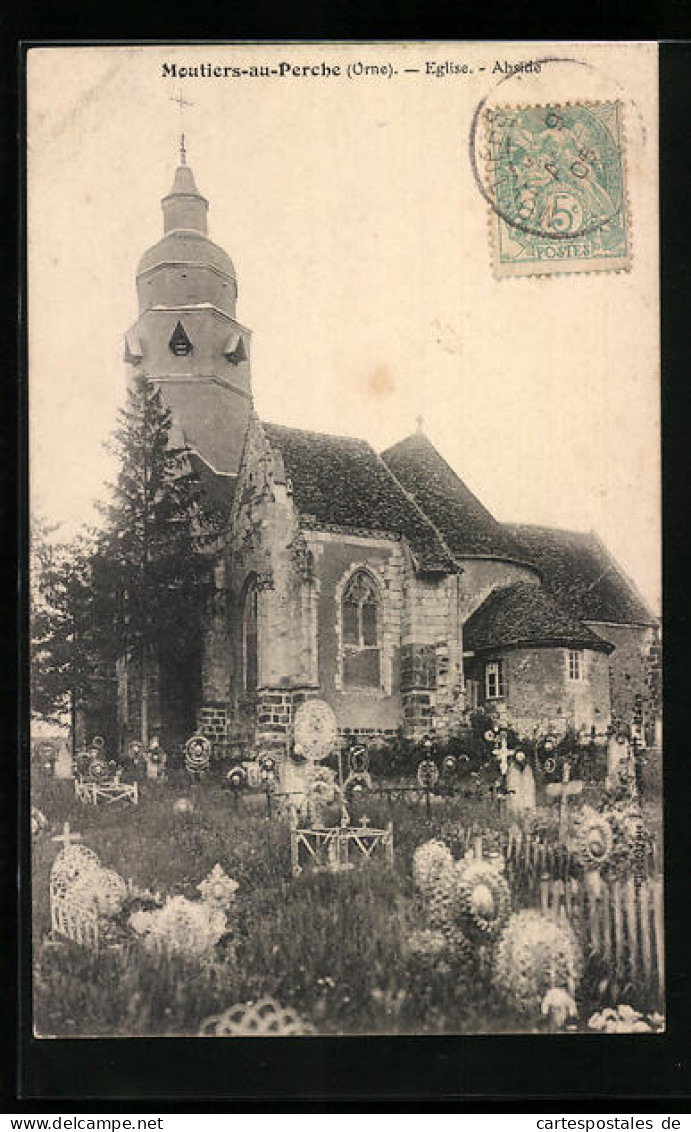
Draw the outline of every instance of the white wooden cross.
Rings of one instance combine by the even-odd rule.
[[[73,841],[76,842],[82,840],[82,835],[71,832],[69,822],[66,821],[63,825],[63,831],[61,835],[57,835],[52,838],[52,840],[64,843],[64,848],[67,848]]]
[[[505,729],[501,729],[500,745],[494,748],[492,752],[499,762],[501,772],[502,776],[506,776],[508,768],[508,757],[514,754],[514,750],[509,748],[507,742],[507,734]]]
[[[557,800],[559,804],[559,834],[560,840],[564,840],[567,834],[568,802],[569,797],[579,794],[583,791],[583,780],[576,780],[570,781],[570,764],[568,760],[564,760],[562,774],[562,781],[558,783],[549,783],[546,787],[546,797]]]
[[[369,825],[370,824],[370,820],[367,816],[363,816],[360,820],[360,826],[366,829]]]

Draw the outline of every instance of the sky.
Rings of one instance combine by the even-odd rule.
[[[116,472],[104,445],[125,394],[124,333],[137,317],[134,269],[143,251],[163,235],[160,200],[172,186],[181,120],[198,188],[210,200],[209,233],[234,260],[239,284],[238,319],[253,332],[252,357],[255,404],[261,419],[327,432],[364,437],[380,451],[415,430],[418,414],[431,441],[498,519],[597,531],[656,612],[660,606],[660,494],[656,55],[654,45],[498,45],[466,44],[239,46],[31,49],[28,74],[28,208],[30,475],[32,509],[72,531],[94,518],[93,505]],[[473,176],[468,143],[473,112],[481,99],[504,105],[619,97],[625,110],[628,197],[634,249],[632,271],[497,280],[492,271],[491,212]],[[218,78],[163,78],[162,64],[279,65],[283,60],[294,66],[376,66],[380,74]],[[554,59],[537,75],[507,75],[495,65],[533,58]],[[470,73],[427,74],[427,63],[468,65]],[[190,105],[182,115],[173,98],[181,92]]]

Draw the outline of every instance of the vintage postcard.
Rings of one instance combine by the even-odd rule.
[[[665,1028],[662,805],[657,45],[647,43],[406,43],[31,47],[27,56],[27,161],[31,536],[31,798],[34,1032],[40,1038],[662,1032]]]

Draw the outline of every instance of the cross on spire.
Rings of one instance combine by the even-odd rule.
[[[186,165],[186,156],[185,137],[182,129],[183,121],[183,115],[185,109],[194,105],[191,101],[184,99],[181,89],[176,96],[170,96],[170,100],[175,102],[178,106],[180,113],[180,124],[181,128],[180,141],[180,164]]]
[[[417,415],[416,420],[417,430],[418,434],[422,434],[424,430],[424,419],[422,415]]]

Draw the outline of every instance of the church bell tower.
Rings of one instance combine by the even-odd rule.
[[[208,201],[200,194],[187,161],[183,134],[180,144],[180,156],[171,190],[162,200],[164,236],[141,257],[136,275],[140,317],[126,334],[125,361],[159,385],[165,405],[171,410],[174,426],[181,431],[185,443],[217,474],[236,478],[252,402],[250,363],[250,332],[236,320],[237,281],[233,262],[224,250],[209,239],[207,225]]]

